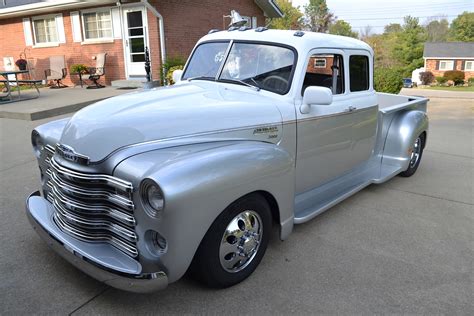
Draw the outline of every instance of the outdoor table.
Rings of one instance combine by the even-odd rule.
[[[15,102],[18,101],[31,99],[39,97],[40,92],[36,84],[40,82],[40,80],[18,80],[18,74],[22,74],[30,72],[27,70],[0,70],[0,76],[2,76],[6,79],[1,81],[4,83],[6,90],[6,95],[0,96],[0,104],[3,103]],[[36,89],[38,95],[34,97],[22,98],[21,95],[21,91],[19,83],[33,84]],[[14,100],[12,93],[12,89],[11,82],[16,82],[18,93],[18,98]],[[15,75],[15,81],[9,79],[9,75]]]
[[[11,101],[13,101],[12,96],[12,91],[10,83],[9,75],[15,75],[15,81],[17,85],[18,89],[18,95],[19,99],[21,98],[21,94],[19,85],[18,84],[18,74],[27,73],[28,73],[28,70],[0,70],[0,75],[4,77],[5,79],[4,83],[7,90],[6,95],[2,96],[1,97],[0,102],[2,102],[1,98],[2,99],[7,99],[7,98]]]

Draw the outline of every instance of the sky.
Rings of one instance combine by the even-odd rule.
[[[354,31],[363,31],[366,26],[370,24],[372,33],[382,33],[385,25],[392,23],[403,23],[403,17],[409,15],[420,18],[420,23],[425,24],[428,18],[434,16],[447,18],[450,23],[456,16],[464,11],[474,12],[474,0],[398,0],[394,1],[372,0],[326,0],[329,9],[339,19],[345,20],[350,23]],[[303,6],[309,2],[308,0],[293,0],[293,6],[299,6],[302,11]]]

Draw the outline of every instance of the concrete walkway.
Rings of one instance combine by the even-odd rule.
[[[430,98],[437,98],[460,99],[469,99],[474,100],[474,92],[462,91],[435,90],[419,88],[413,88],[411,89],[403,88],[399,94],[405,95],[422,96]]]
[[[121,90],[111,87],[107,87],[100,89],[88,89],[76,87],[74,88],[54,89],[44,88],[40,89],[40,97],[36,99],[27,100],[4,104],[0,104],[0,118],[18,119],[32,121],[56,116],[74,112],[88,105],[104,99],[129,92],[131,90]],[[21,91],[22,95],[27,96],[36,93],[34,90]]]

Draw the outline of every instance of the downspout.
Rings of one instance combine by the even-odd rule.
[[[141,3],[143,3],[147,9],[151,11],[155,17],[157,17],[159,21],[159,33],[160,41],[161,61],[161,67],[163,70],[163,66],[166,61],[165,35],[164,28],[163,16],[157,11],[155,7],[148,2],[148,0],[141,0]],[[150,36],[150,31],[149,34]]]

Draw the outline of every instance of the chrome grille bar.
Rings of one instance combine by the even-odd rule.
[[[109,175],[84,173],[69,169],[59,164],[54,157],[54,147],[46,145],[47,156],[44,161],[48,167],[47,172],[47,185],[50,189],[47,198],[52,204],[55,210],[53,218],[58,227],[64,232],[81,241],[108,243],[132,257],[138,257],[138,250],[136,245],[138,237],[135,231],[136,220],[133,215],[134,205],[131,196],[133,187],[131,183]]]

